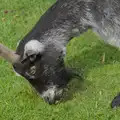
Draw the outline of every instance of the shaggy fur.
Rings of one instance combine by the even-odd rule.
[[[56,91],[64,88],[66,85],[69,79],[67,72],[63,63],[63,56],[64,58],[67,43],[75,36],[81,34],[89,29],[91,29],[103,38],[105,42],[114,46],[119,47],[120,47],[120,12],[120,0],[58,0],[54,5],[50,7],[47,11],[40,19],[35,26],[24,38],[19,44],[16,52],[21,55],[21,61],[23,61],[23,63],[29,63],[24,71],[21,72],[23,76],[29,80],[29,81],[36,89],[41,95],[45,100],[47,96],[47,101],[50,103],[55,103],[56,99],[58,96]],[[25,60],[23,56],[26,54],[24,50],[25,46],[29,43],[27,42],[32,40],[36,40],[40,42],[44,47],[44,51],[41,52],[44,54],[36,53],[36,48],[32,46],[32,50],[34,54],[35,52],[35,57],[34,61],[29,60],[31,59],[29,58],[34,56],[28,56]],[[32,74],[30,69],[33,65],[37,72],[32,72],[35,74]],[[52,93],[50,92],[47,91],[52,91]],[[47,94],[43,94],[47,92]]]

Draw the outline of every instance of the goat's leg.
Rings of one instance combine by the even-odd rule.
[[[111,107],[114,108],[120,106],[120,93],[116,96],[115,96],[113,100],[112,99]]]

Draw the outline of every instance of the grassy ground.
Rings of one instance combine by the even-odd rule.
[[[99,41],[100,39],[94,34],[90,31],[84,34],[79,38],[75,38],[69,43],[68,48],[67,56],[65,59],[66,64],[70,67],[76,68],[82,75],[82,79],[80,78],[76,79],[75,77],[68,86],[70,91],[66,95],[65,99],[57,105],[49,105],[44,102],[36,93],[31,87],[29,83],[25,79],[21,77],[16,77],[12,70],[12,66],[2,59],[0,61],[0,120],[120,120],[120,108],[112,110],[110,107],[110,103],[113,98],[120,90],[120,51],[117,49],[103,43]],[[55,1],[52,0],[0,0],[0,42],[3,43],[13,49],[15,49],[17,43],[33,26],[39,18],[39,16],[43,14],[48,7]]]

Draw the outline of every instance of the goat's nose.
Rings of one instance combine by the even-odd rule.
[[[52,105],[53,104],[57,104],[57,102],[61,99],[62,95],[57,95],[53,97],[49,96],[44,97],[44,99],[48,104]]]
[[[56,101],[59,101],[62,96],[63,90],[64,89],[60,89],[51,87],[52,88],[49,88],[46,92],[45,90],[42,94],[43,99],[48,103],[51,104],[56,104]]]
[[[56,100],[53,98],[51,98],[47,96],[47,97],[44,98],[45,101],[49,104],[51,104],[49,105],[55,104]]]

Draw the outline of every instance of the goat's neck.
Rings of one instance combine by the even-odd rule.
[[[52,44],[56,47],[56,49],[60,50],[65,49],[66,45],[71,38],[72,36],[72,26],[68,23],[66,24],[64,24],[59,26],[55,28],[53,28],[45,32],[44,35],[42,35],[40,40],[42,40],[40,41],[47,45]]]

